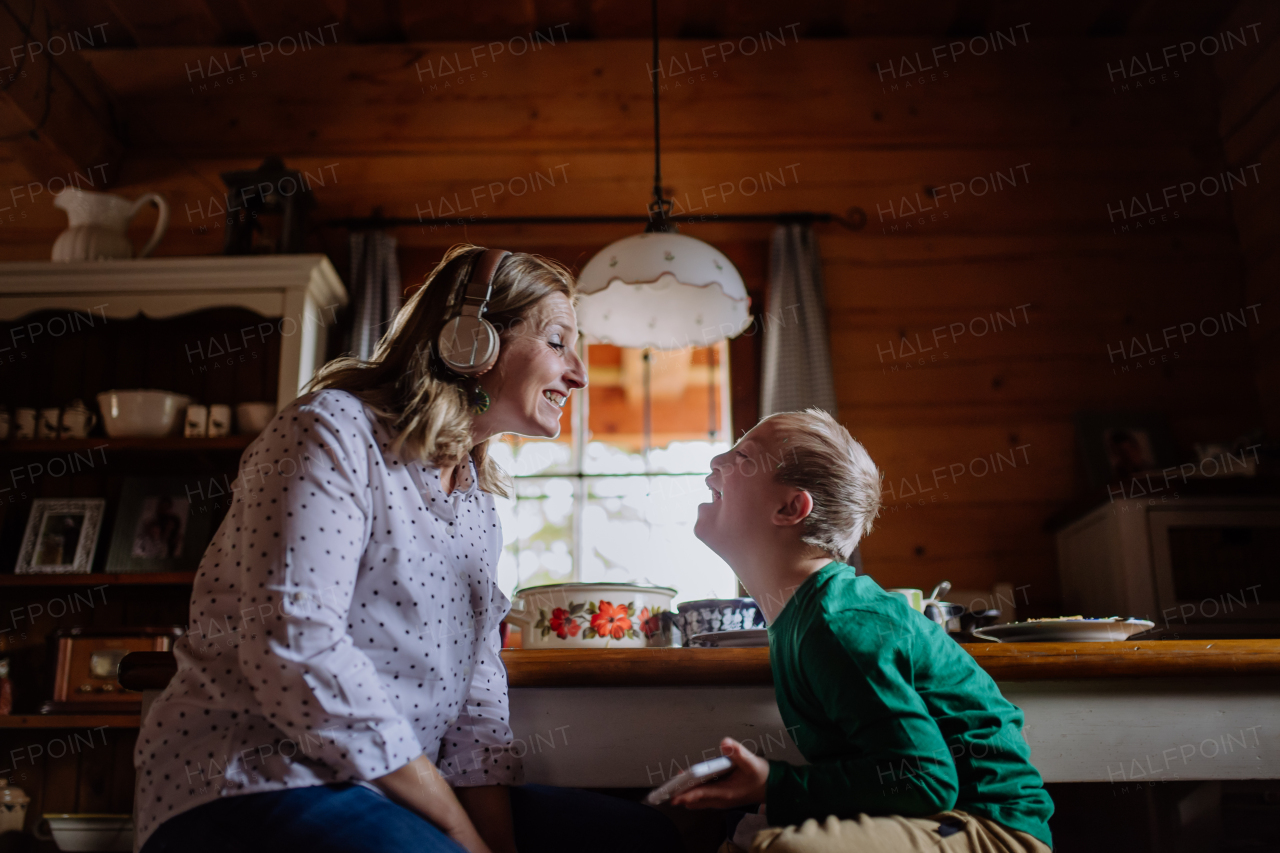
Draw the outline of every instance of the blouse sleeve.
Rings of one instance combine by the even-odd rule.
[[[312,743],[308,758],[334,768],[338,779],[371,780],[396,770],[422,753],[412,727],[391,702],[370,659],[355,646],[347,625],[357,574],[368,537],[369,458],[355,434],[322,409],[303,406],[277,417],[259,451],[241,465],[239,499],[247,503],[240,527],[226,532],[224,559],[233,560],[240,571],[242,634],[237,656],[254,695],[273,725],[297,742]]]
[[[489,785],[517,785],[523,783],[523,768],[521,758],[527,747],[516,745],[509,723],[508,685],[505,667],[500,657],[501,639],[496,625],[481,646],[462,713],[443,738],[438,765],[444,778],[452,787],[473,787]]]

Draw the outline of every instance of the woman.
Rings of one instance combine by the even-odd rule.
[[[482,375],[467,377],[445,363],[458,364],[455,317],[477,313],[472,268],[493,264],[501,255],[466,245],[453,248],[398,314],[369,363],[345,357],[324,367],[307,393],[280,412],[243,455],[232,506],[198,568],[187,633],[175,646],[179,671],[148,713],[137,744],[137,842],[145,853],[220,851],[455,851],[523,853],[563,846],[563,832],[610,839],[613,849],[680,849],[670,821],[656,811],[614,798],[565,789],[521,785],[521,761],[506,748],[513,742],[498,627],[510,604],[492,578],[502,543],[493,495],[505,493],[504,476],[486,450],[490,440],[502,433],[554,438],[569,391],[586,386],[585,370],[574,349],[577,332],[572,275],[554,262],[519,253],[500,259],[482,313],[500,335],[496,363]]]

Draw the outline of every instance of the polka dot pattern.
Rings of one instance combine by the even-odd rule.
[[[510,604],[492,579],[502,542],[493,496],[479,490],[473,463],[458,469],[456,489],[445,494],[437,467],[399,460],[389,449],[392,436],[352,394],[330,390],[301,397],[278,415],[243,454],[230,509],[198,567],[190,608],[188,632],[174,645],[179,671],[149,711],[135,748],[137,846],[166,818],[222,796],[348,781],[367,783],[426,753],[452,786],[520,784],[521,762],[506,748],[512,741],[498,627]]]

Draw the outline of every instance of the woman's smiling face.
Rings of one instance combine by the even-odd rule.
[[[576,313],[569,298],[558,292],[544,297],[503,333],[498,359],[493,369],[479,378],[479,385],[492,399],[489,409],[475,418],[473,431],[487,435],[509,433],[542,438],[558,438],[563,406],[572,390],[585,387],[587,380],[585,368],[575,349],[578,335]]]

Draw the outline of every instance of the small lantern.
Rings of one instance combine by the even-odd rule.
[[[227,226],[224,243],[224,255],[300,253],[304,251],[307,232],[307,212],[316,203],[303,173],[285,167],[281,158],[270,155],[257,169],[222,173],[221,177],[227,187]]]

